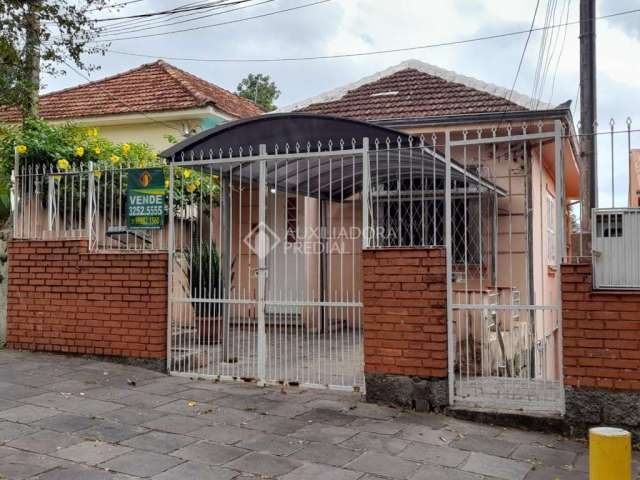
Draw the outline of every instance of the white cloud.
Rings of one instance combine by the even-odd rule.
[[[536,1],[479,0],[427,1],[423,0],[334,0],[328,3],[282,14],[220,27],[161,37],[115,42],[111,48],[125,51],[177,57],[222,58],[257,58],[329,55],[430,44],[518,30],[528,29]],[[283,92],[278,104],[286,105],[354,81],[407,59],[414,58],[509,88],[512,83],[526,36],[520,35],[468,44],[373,56],[302,62],[239,64],[172,61],[178,66],[231,90],[249,72],[269,73]],[[637,72],[637,59],[640,55],[640,13],[597,21],[599,112],[602,125],[608,126],[608,118],[615,117],[620,126],[628,115],[636,119],[636,126],[640,128],[640,76]],[[578,25],[569,27],[554,87],[553,103],[576,99],[579,62]],[[530,96],[542,32],[536,32],[532,36],[516,89]],[[279,0],[195,23],[201,25],[268,12],[301,4],[307,0]],[[109,54],[103,58],[91,59],[104,67],[91,78],[99,78],[153,60]],[[148,0],[123,9],[118,15],[158,10],[176,4],[168,0]],[[640,0],[621,0],[614,2],[600,2],[598,15],[640,7]],[[603,191],[610,190],[610,167],[604,167],[609,160],[603,137],[600,145],[602,162],[600,179]],[[626,180],[626,161],[623,146],[616,146],[616,183],[622,185]],[[48,91],[84,82],[72,72],[66,77],[46,80]],[[542,100],[549,101],[553,72],[556,66],[551,63]],[[571,0],[570,21],[578,18],[579,0]],[[546,2],[540,2],[536,25],[543,25]],[[640,147],[640,138],[636,137],[631,141]],[[617,192],[618,202],[622,202],[623,193]],[[560,9],[565,0],[558,3]]]

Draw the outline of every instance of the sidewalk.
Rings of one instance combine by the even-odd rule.
[[[483,479],[528,480],[587,479],[586,445],[555,436],[469,423],[439,415],[418,414],[362,403],[357,396],[316,390],[282,392],[278,389],[260,389],[253,385],[208,382],[171,377],[139,368],[79,358],[2,350],[0,354],[0,478],[43,480],[117,480],[151,478],[155,480],[279,478],[286,480],[372,480],[381,478],[423,480],[478,480]]]

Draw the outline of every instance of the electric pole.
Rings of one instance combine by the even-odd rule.
[[[581,174],[581,222],[582,232],[590,233],[591,209],[597,207],[597,144],[595,135],[597,116],[596,91],[596,55],[595,0],[580,0],[580,126]]]

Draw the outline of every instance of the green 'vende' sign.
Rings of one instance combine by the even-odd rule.
[[[162,228],[164,220],[165,188],[165,182],[163,170],[160,168],[151,168],[149,169],[130,169],[128,172],[127,195],[127,224],[129,229],[158,229]]]

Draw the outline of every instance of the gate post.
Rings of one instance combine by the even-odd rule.
[[[455,359],[453,328],[453,314],[452,303],[453,297],[452,274],[452,241],[451,218],[451,154],[450,133],[447,129],[445,133],[445,239],[446,261],[446,295],[447,329],[448,361],[449,401],[452,405],[454,401],[454,386],[455,382],[454,371],[454,357]]]
[[[369,208],[370,204],[369,200],[370,186],[369,143],[369,138],[365,137],[362,140],[362,147],[363,151],[362,156],[362,240],[363,244],[362,245],[363,249],[370,247],[369,234]]]
[[[168,211],[169,221],[167,243],[167,259],[168,263],[167,268],[167,362],[166,366],[167,372],[171,372],[172,368],[172,322],[173,314],[172,310],[173,302],[173,273],[174,251],[174,164],[169,162],[169,184]]]
[[[98,240],[92,236],[93,222],[93,204],[94,188],[93,167],[93,163],[91,160],[88,164],[87,177],[87,194],[86,217],[86,225],[88,240],[89,250],[93,252],[92,242]],[[54,192],[50,189],[49,220],[49,230],[51,230],[53,225],[53,207],[55,199],[54,196]],[[53,185],[53,176],[49,175],[50,182],[50,186]]]
[[[266,145],[262,144],[259,147],[259,154],[261,158],[259,161],[259,195],[258,204],[259,208],[258,223],[259,227],[258,238],[257,301],[258,330],[257,347],[257,382],[259,386],[264,386],[266,382],[266,339],[265,310],[266,266],[266,259],[267,251],[265,221],[266,223]]]
[[[560,120],[554,120],[554,141],[555,169],[556,209],[556,263],[561,266],[564,260],[565,248],[565,234],[564,223],[565,201],[564,169],[562,123]],[[559,368],[559,377],[562,384],[564,384],[564,364],[562,352],[564,351],[563,330],[563,322],[562,295],[560,295],[558,301],[560,305],[556,312],[558,316],[557,321],[559,332],[558,338],[559,342],[558,349],[560,353],[558,362]],[[562,399],[561,404],[563,415],[565,411],[565,391],[562,387]],[[560,277],[560,285],[562,285],[562,270],[560,267],[558,274]]]
[[[231,298],[231,216],[230,212],[231,206],[231,187],[229,174],[220,176],[221,194],[220,208],[221,226],[220,234],[221,252],[221,284],[218,288],[218,299]],[[222,315],[222,359],[226,362],[228,358],[230,327],[230,312],[229,303],[221,302],[220,307]]]

